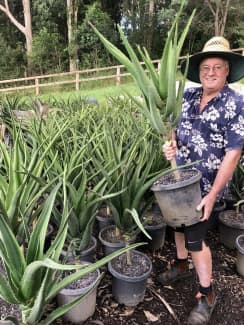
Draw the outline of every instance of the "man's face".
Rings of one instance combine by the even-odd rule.
[[[200,63],[199,70],[199,74],[200,80],[204,90],[214,91],[218,91],[222,89],[226,82],[229,72],[229,66],[227,61],[221,58],[207,58]]]

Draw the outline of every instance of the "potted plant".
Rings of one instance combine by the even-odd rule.
[[[105,123],[104,127],[103,140],[100,146],[96,146],[93,157],[94,164],[106,179],[109,187],[119,194],[107,200],[113,215],[115,225],[103,228],[99,234],[99,238],[105,247],[105,254],[109,254],[121,247],[126,246],[133,240],[140,231],[150,237],[146,232],[141,221],[142,213],[149,203],[145,201],[145,195],[154,181],[162,171],[161,170],[153,171],[152,167],[158,155],[159,150],[150,135],[150,129],[148,129],[148,133],[144,130],[144,137],[137,133],[132,135],[130,140],[122,133],[117,134],[118,130],[109,129]],[[146,288],[147,279],[151,271],[151,262],[146,254],[138,251],[131,251],[127,254],[121,255],[120,259],[115,258],[109,263],[108,267],[113,277],[112,282],[112,292],[116,300],[120,303],[130,306],[134,306],[143,300]],[[107,162],[106,168],[102,167],[102,162],[105,158]]]
[[[224,244],[227,247],[233,249],[236,247],[236,238],[240,235],[244,234],[244,211],[240,211],[240,206],[244,203],[244,199],[242,199],[235,204],[236,208],[236,209],[222,211],[219,215],[219,222],[220,242]]]
[[[236,238],[244,233],[244,208],[243,210],[244,202],[244,188],[243,183],[244,177],[243,154],[235,171],[231,184],[232,190],[234,194],[235,192],[236,202],[233,207],[223,211],[219,215],[219,223],[220,241],[227,247],[233,249],[236,247]]]
[[[113,196],[117,195],[108,184],[105,176],[101,176],[100,172],[95,169],[93,165],[93,152],[90,145],[97,139],[99,144],[99,124],[95,129],[91,130],[91,135],[88,131],[85,137],[78,133],[68,138],[71,144],[68,153],[68,157],[64,158],[61,154],[57,155],[51,151],[50,161],[55,157],[55,161],[52,168],[49,168],[49,174],[51,178],[56,177],[61,169],[66,169],[66,178],[67,196],[70,213],[68,224],[68,232],[66,242],[66,253],[73,259],[81,259],[84,261],[94,262],[97,241],[93,233],[94,224],[99,204]],[[54,218],[58,226],[60,217],[59,208],[54,210]],[[102,166],[104,165],[107,161],[103,161]]]
[[[244,277],[244,233],[240,235],[236,238],[235,246],[236,245],[237,252],[236,265],[237,271],[240,275]]]
[[[98,233],[104,228],[110,225],[114,225],[114,221],[111,210],[107,204],[106,203],[102,203],[98,208],[96,215],[96,221]]]
[[[143,215],[143,221],[144,227],[147,232],[151,237],[150,241],[143,233],[142,236],[142,240],[148,242],[148,248],[154,251],[162,248],[164,244],[165,240],[166,228],[166,224],[162,215],[160,209],[156,209],[151,206],[146,211]]]
[[[142,230],[144,230],[141,220],[142,213],[150,203],[151,197],[148,202],[144,200],[145,196],[151,185],[158,175],[165,172],[160,170],[152,170],[152,166],[157,158],[159,150],[158,142],[154,140],[150,136],[150,128],[147,132],[144,128],[144,138],[139,134],[134,134],[130,141],[126,136],[126,142],[123,135],[116,136],[117,130],[109,129],[105,123],[103,131],[103,141],[100,146],[96,146],[93,159],[97,170],[99,170],[106,179],[109,187],[119,194],[108,199],[107,202],[111,209],[114,220],[115,226],[111,226],[109,229],[103,228],[98,237],[103,241],[105,233],[108,231],[108,235],[113,238],[117,247],[124,246],[126,241],[130,241],[134,237]],[[105,167],[102,166],[102,162],[105,157],[107,163]]]
[[[65,178],[61,181],[53,188],[41,209],[37,222],[30,235],[30,240],[27,247],[22,249],[15,237],[15,235],[9,224],[8,217],[2,209],[0,215],[0,234],[1,238],[0,253],[1,259],[5,270],[5,274],[0,273],[0,294],[2,299],[9,303],[19,305],[21,310],[21,320],[15,320],[14,322],[12,317],[8,318],[14,324],[21,322],[21,324],[41,324],[45,325],[52,324],[53,321],[78,304],[83,299],[82,295],[66,305],[58,308],[50,313],[43,321],[42,318],[46,310],[48,304],[57,294],[60,290],[68,285],[72,282],[95,270],[109,261],[109,257],[90,265],[69,265],[60,263],[60,256],[66,237],[68,227],[67,222],[69,215],[66,202],[65,182]],[[45,254],[44,249],[45,236],[52,211],[58,191],[63,182],[64,199],[62,219],[60,223],[60,226],[51,246]],[[57,272],[61,272],[66,270],[76,270],[78,271],[62,279],[60,279]],[[116,253],[112,257],[118,255]]]
[[[92,24],[90,24],[108,51],[117,58],[119,62],[125,66],[132,76],[141,91],[144,100],[141,101],[134,97],[129,95],[131,99],[136,103],[142,114],[144,114],[149,121],[151,126],[163,139],[171,142],[173,128],[177,123],[179,117],[184,87],[186,79],[186,74],[180,78],[178,86],[176,86],[177,76],[177,70],[180,57],[180,52],[192,21],[195,12],[194,10],[179,38],[178,33],[178,25],[179,19],[186,1],[182,1],[181,7],[173,23],[168,35],[160,62],[160,68],[158,73],[146,50],[138,47],[138,51],[145,65],[144,69],[135,52],[124,35],[119,25],[118,28],[120,36],[129,56],[129,58],[124,54],[104,37]],[[175,160],[171,160],[171,166],[173,170],[171,176],[161,177],[152,187],[154,193],[167,223],[173,226],[189,225],[198,222],[201,216],[201,212],[197,212],[195,208],[201,200],[200,186],[199,181],[201,177],[201,173],[196,170],[183,170],[179,172],[176,165]],[[195,200],[189,200],[189,190]],[[183,217],[189,215],[194,217],[189,220]],[[167,200],[161,201],[167,196]],[[171,204],[166,204],[169,200]],[[185,214],[184,209],[188,209]]]

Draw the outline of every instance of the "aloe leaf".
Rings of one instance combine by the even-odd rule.
[[[142,58],[144,63],[145,63],[146,67],[148,70],[150,76],[158,92],[159,92],[159,76],[158,72],[155,67],[150,57],[148,52],[147,52],[146,48],[143,48],[143,51],[142,51],[140,47],[138,47],[138,50]],[[144,51],[144,54],[143,52]]]
[[[138,213],[136,209],[126,209],[126,211],[130,213],[132,216],[135,222],[139,228],[144,234],[144,235],[150,239],[152,239],[150,235],[147,233],[140,220]]]
[[[11,287],[8,282],[7,283],[5,276],[4,278],[0,272],[0,298],[7,302],[11,304],[18,304],[19,302],[18,298],[16,298],[14,293]]]
[[[35,226],[30,238],[29,246],[28,246],[26,259],[27,263],[28,264],[37,259],[37,260],[41,258],[43,255],[44,246],[46,233],[49,221],[55,200],[58,191],[60,187],[59,183],[52,191],[49,195],[42,209],[41,214],[38,219],[37,223]]]
[[[26,265],[25,260],[23,254],[13,233],[5,219],[2,215],[2,213],[0,213],[0,239],[2,243],[1,251],[4,247],[4,252],[1,252],[1,255],[7,265],[8,269],[11,270],[11,274],[13,278],[13,280],[18,286],[20,281]]]
[[[175,66],[176,56],[176,50],[172,43],[169,49],[168,66],[172,68],[173,70],[168,75],[168,93],[166,105],[166,113],[167,118],[172,112],[173,114],[175,109],[176,103],[176,69],[177,67]],[[172,117],[175,118],[175,116]]]

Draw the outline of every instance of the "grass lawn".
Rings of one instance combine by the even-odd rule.
[[[128,82],[130,83],[123,84],[119,86],[115,86],[107,85],[106,84],[102,87],[91,89],[75,91],[70,91],[54,92],[47,94],[40,95],[39,97],[43,102],[47,101],[51,98],[53,98],[65,100],[72,100],[72,98],[82,97],[83,98],[88,97],[97,99],[99,103],[102,103],[106,101],[108,97],[116,97],[121,95],[125,95],[126,92],[128,92],[134,96],[136,96],[140,94],[139,90],[133,82]]]

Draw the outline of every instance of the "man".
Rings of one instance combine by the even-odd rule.
[[[190,253],[199,281],[199,291],[196,296],[197,302],[188,319],[188,324],[207,324],[210,318],[216,302],[216,296],[212,287],[212,258],[210,249],[206,241],[209,219],[215,202],[221,198],[223,192],[231,178],[240,158],[244,142],[244,97],[230,89],[228,84],[244,77],[244,56],[231,52],[229,43],[224,37],[213,37],[205,45],[203,51],[190,57],[187,78],[194,82],[201,83],[201,87],[191,88],[186,90],[183,97],[182,112],[171,146],[163,145],[163,152],[169,161],[176,155],[177,164],[181,165],[195,161],[200,161],[196,167],[202,172],[201,186],[202,200],[196,208],[202,212],[201,222],[191,226],[174,229],[177,255],[171,269],[159,275],[158,281],[162,284],[167,284],[190,275],[188,264],[188,252]],[[185,63],[182,64],[182,73],[185,69]]]

